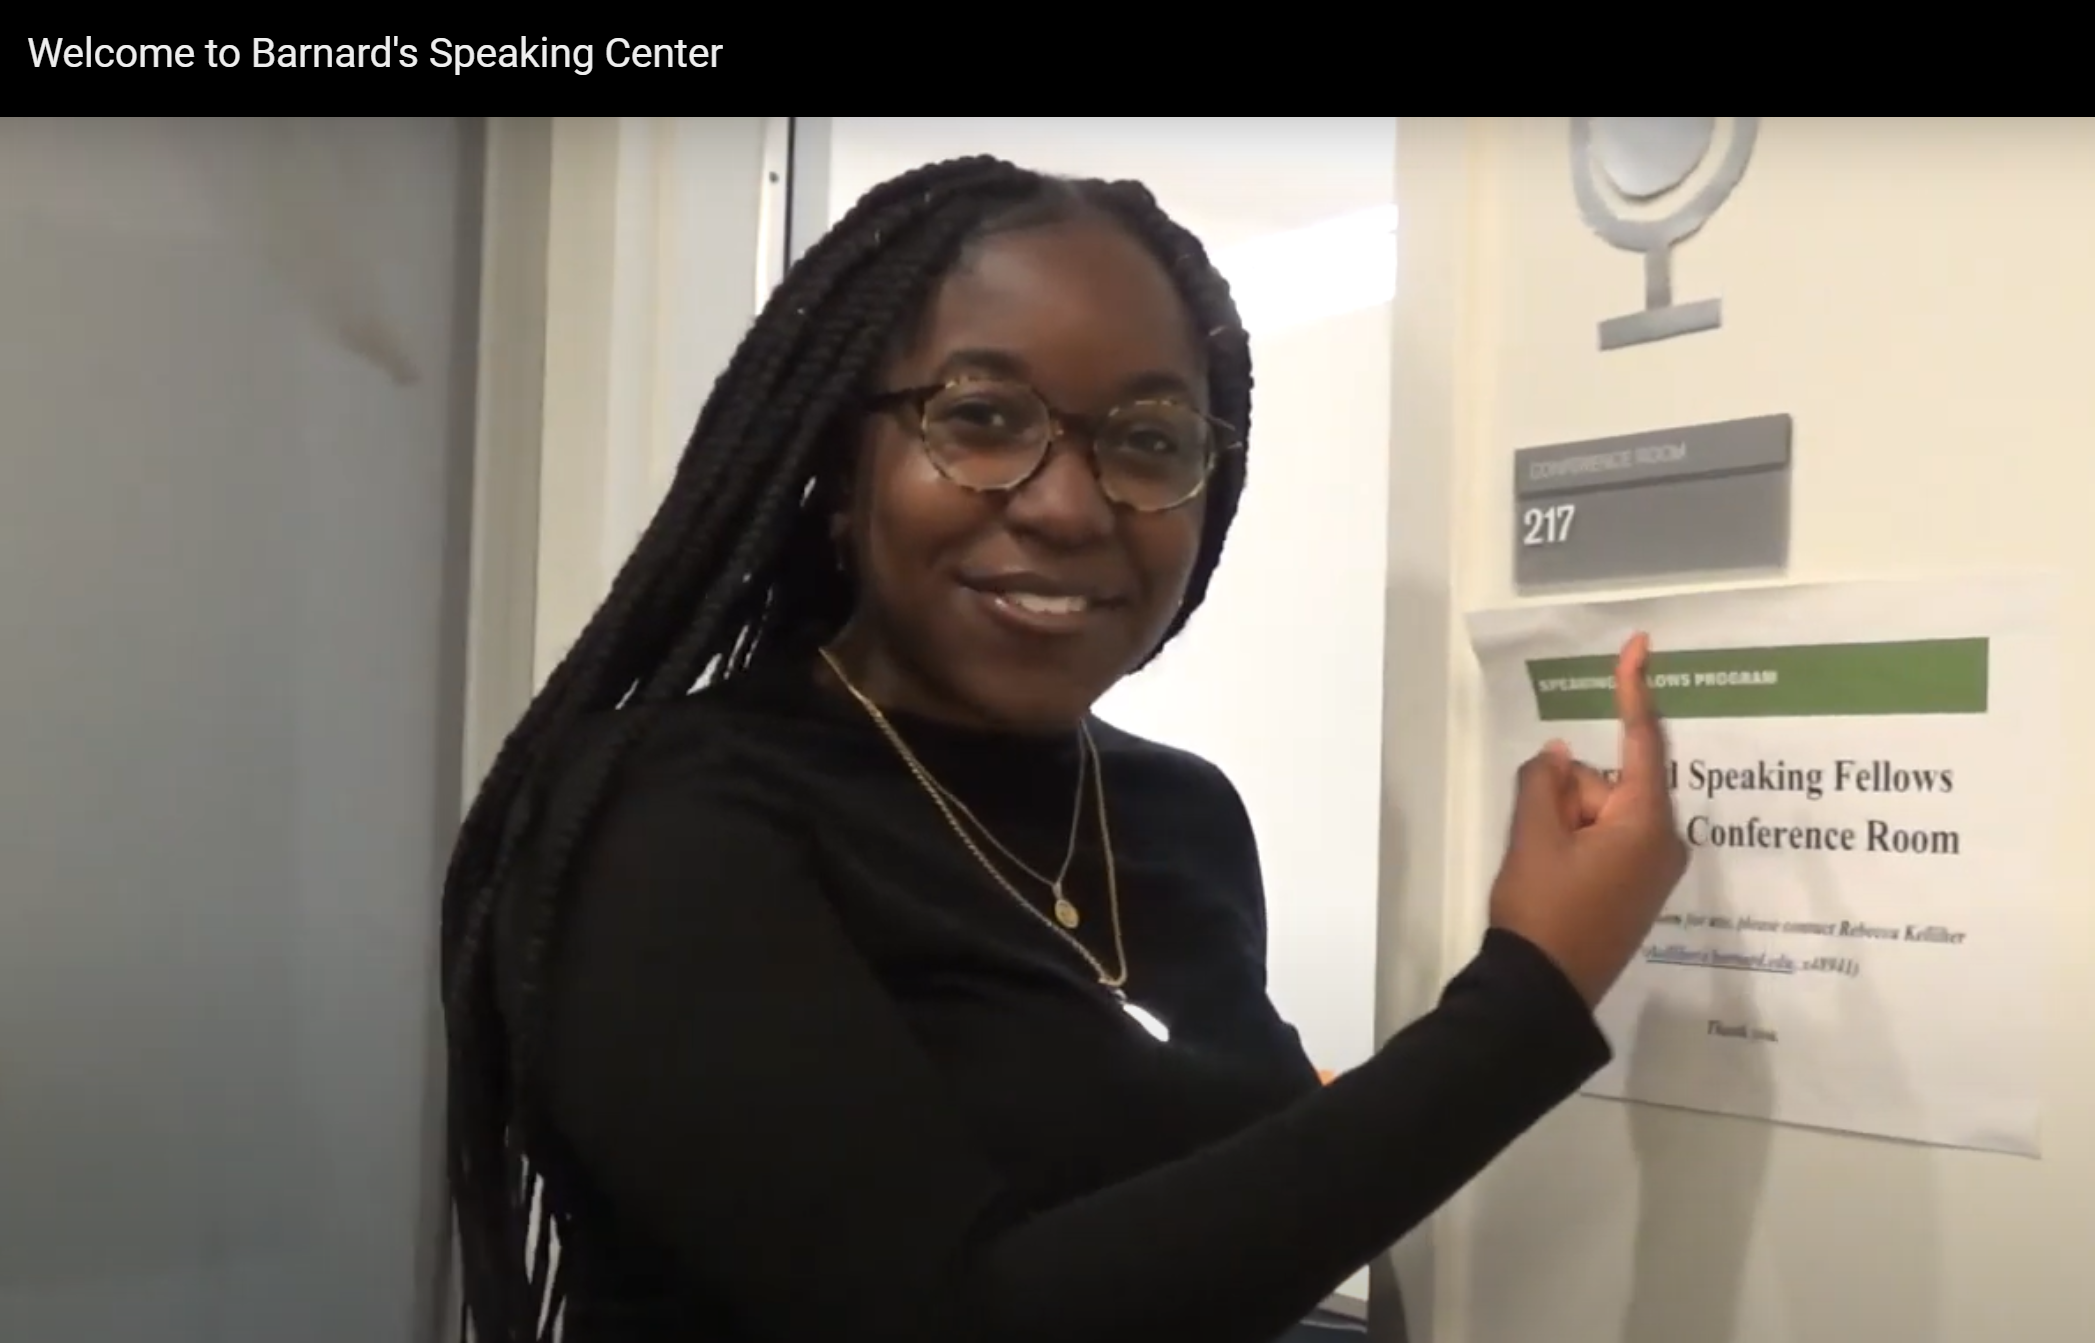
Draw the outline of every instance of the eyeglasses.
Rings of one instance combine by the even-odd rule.
[[[1174,399],[1133,400],[1093,418],[1053,410],[1035,389],[1023,383],[996,379],[965,379],[942,384],[877,393],[869,403],[875,411],[907,407],[915,413],[921,446],[936,469],[951,483],[979,492],[1005,492],[1021,488],[1042,469],[1055,439],[1079,433],[1088,441],[1093,472],[1103,494],[1114,503],[1137,512],[1162,512],[1184,505],[1202,493],[1221,454],[1239,447],[1229,425]]]

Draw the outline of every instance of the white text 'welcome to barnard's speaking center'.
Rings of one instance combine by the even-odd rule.
[[[441,38],[412,41],[395,37],[356,43],[289,42],[266,38],[193,42],[120,42],[83,38],[28,38],[31,68],[113,71],[130,70],[157,71],[258,69],[290,71],[431,70],[460,74],[481,71],[559,71],[587,75],[600,68],[615,70],[699,70],[721,68],[724,44],[681,41],[657,42],[618,38],[589,42],[558,42],[525,38],[496,42]]]

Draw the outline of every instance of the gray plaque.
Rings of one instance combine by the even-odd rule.
[[[1782,569],[1788,560],[1792,421],[1789,415],[1771,415],[1516,451],[1513,522],[1514,577],[1517,588]]]

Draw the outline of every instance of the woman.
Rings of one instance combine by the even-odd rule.
[[[446,886],[444,939],[451,1074],[449,1152],[469,1316],[481,1343],[533,1339],[563,1304],[567,1343],[705,1340],[1268,1343],[1440,1204],[1607,1058],[1589,1010],[1628,960],[1682,869],[1636,645],[1624,651],[1625,760],[1614,784],[1551,750],[1529,766],[1485,945],[1432,1013],[1325,1087],[1264,992],[1264,900],[1250,826],[1231,784],[1210,763],[1107,727],[1090,706],[1178,631],[1202,601],[1242,490],[1251,379],[1244,332],[1205,251],[1135,184],[1053,181],[986,158],[925,167],[873,190],[785,279],[712,393],[665,502],[605,602],[506,745],[465,825]],[[541,1220],[558,1227],[557,1280]]]

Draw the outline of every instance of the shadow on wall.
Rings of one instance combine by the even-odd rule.
[[[1721,1116],[1686,1117],[1657,1106],[1630,1101],[1625,1104],[1630,1146],[1639,1174],[1631,1289],[1622,1336],[1624,1343],[1676,1343],[1691,1337],[1702,1343],[1731,1343],[1741,1339],[1739,1313],[1750,1245],[1765,1186],[1773,1127],[1765,1122]],[[1627,1090],[1649,1091],[1651,1061],[1662,1051],[1640,1045],[1663,1038],[1701,1034],[1709,1017],[1734,1022],[1750,1017],[1749,1003],[1737,979],[1712,970],[1704,972],[1714,995],[1707,1013],[1696,1020],[1661,1019],[1678,1011],[1649,998],[1633,1032]],[[1728,1059],[1733,1099],[1744,1108],[1764,1109],[1773,1099],[1774,1081],[1764,1048],[1742,1044]],[[1706,862],[1693,867],[1687,880],[1703,888],[1693,905],[1712,914],[1736,914],[1725,901],[1718,867]]]
[[[1632,1285],[1621,1336],[1625,1343],[1759,1343],[1778,1336],[1791,1343],[1857,1343],[1802,1287],[1819,1269],[1796,1261],[1824,1249],[1848,1264],[1847,1289],[1872,1303],[1873,1337],[1905,1343],[1944,1343],[1930,1302],[1941,1252],[1934,1182],[1925,1165],[1911,1170],[1913,1178],[1854,1190],[1848,1198],[1772,1201],[1774,1206],[1811,1207],[1811,1226],[1769,1225],[1762,1220],[1769,1184],[1781,1176],[1769,1166],[1777,1127],[1769,1122],[1627,1103],[1628,1136],[1639,1175]],[[1740,1311],[1755,1242],[1767,1248],[1784,1318],[1747,1320]],[[1736,1054],[1735,1093],[1742,1105],[1771,1105],[1777,1084],[1763,1050],[1745,1046]],[[1811,896],[1810,918],[1832,920],[1843,917],[1833,875],[1825,859],[1799,866]],[[1886,1044],[1878,1055],[1888,1059],[1892,1032],[1876,998],[1856,993],[1857,1014],[1837,1023],[1842,1031]],[[1714,1015],[1736,1020],[1747,1015],[1742,985],[1714,974]],[[1728,911],[1715,864],[1694,869],[1706,892],[1701,907]],[[1699,1030],[1704,1023],[1640,1022],[1636,1033]],[[1630,1089],[1639,1089],[1638,1063],[1644,1053],[1632,1055]],[[1889,1064],[1876,1083],[1897,1086]],[[1915,1264],[1931,1264],[1931,1271],[1913,1274]],[[1842,1136],[1839,1141],[1883,1141]]]

